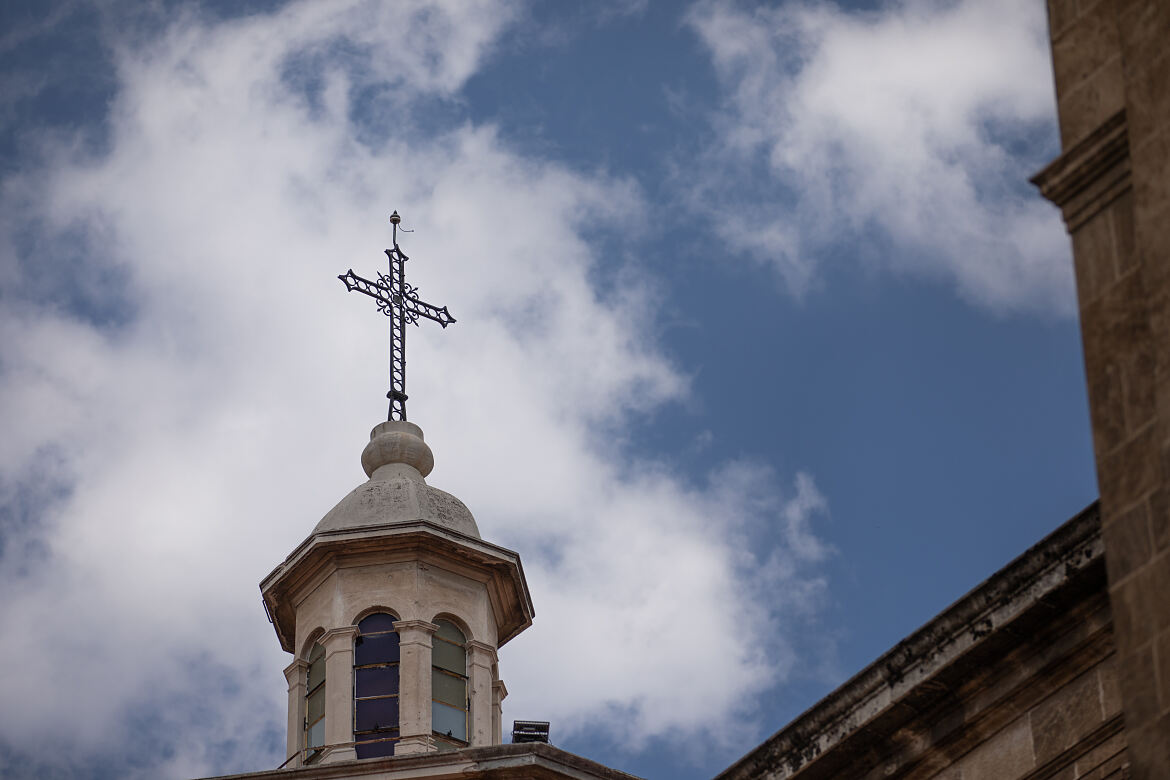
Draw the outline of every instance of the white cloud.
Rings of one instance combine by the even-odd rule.
[[[109,114],[109,150],[94,158],[67,143],[46,142],[43,159],[4,182],[0,380],[0,497],[4,501],[0,618],[9,627],[0,638],[0,741],[16,759],[79,767],[93,760],[131,777],[187,776],[263,767],[283,757],[283,655],[263,616],[256,584],[360,478],[358,458],[367,431],[383,413],[385,336],[376,312],[332,278],[350,266],[367,274],[379,267],[390,207],[404,211],[410,276],[429,300],[448,305],[459,321],[453,329],[411,329],[411,418],[423,424],[438,460],[431,482],[466,499],[486,536],[522,549],[538,612],[534,628],[505,648],[502,666],[516,712],[555,715],[566,730],[598,723],[615,708],[635,718],[612,737],[634,748],[649,736],[710,734],[720,712],[740,711],[796,662],[781,629],[822,596],[817,566],[827,553],[807,523],[825,507],[809,477],[800,476],[790,498],[775,474],[755,464],[728,464],[698,487],[661,465],[631,462],[621,444],[623,419],[686,395],[686,382],[638,326],[645,297],[636,288],[603,298],[589,281],[598,261],[587,234],[599,223],[634,232],[644,229],[645,211],[637,185],[525,158],[487,127],[421,128],[394,120],[423,100],[454,98],[511,17],[510,4],[306,3],[224,24],[188,15],[152,39],[118,50],[119,92]],[[394,111],[355,119],[350,103],[357,87],[375,87]],[[793,604],[770,593],[780,584],[803,597]],[[289,65],[318,54],[322,58],[302,73]]]
[[[721,237],[739,251],[774,266],[789,289],[800,295],[816,282],[822,264],[848,239],[873,243],[866,259],[891,269],[951,280],[963,296],[995,310],[1072,310],[1072,279],[1067,241],[1055,211],[1027,188],[1026,179],[1052,154],[1055,135],[1052,84],[1043,4],[996,0],[900,0],[870,12],[847,12],[830,3],[793,2],[748,10],[731,0],[714,0],[694,6],[688,20],[708,51],[726,95],[725,111],[716,121],[718,141],[704,164],[694,198],[717,212]]]

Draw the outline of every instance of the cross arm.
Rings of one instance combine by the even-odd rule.
[[[348,291],[358,291],[387,305],[392,305],[392,301],[388,296],[392,295],[391,291],[381,284],[373,282],[355,274],[350,268],[345,274],[336,277],[344,283]]]
[[[439,323],[444,328],[457,320],[449,314],[446,306],[437,307],[407,295],[403,297],[402,305],[404,310],[410,314],[423,317]]]
[[[399,307],[408,321],[416,321],[418,317],[423,317],[438,323],[444,328],[456,321],[448,311],[446,306],[440,307],[424,302],[409,294],[401,295],[388,288],[385,284],[371,281],[357,275],[350,269],[344,274],[337,277],[344,283],[348,291],[357,291],[375,299],[383,313],[390,315],[394,307]]]

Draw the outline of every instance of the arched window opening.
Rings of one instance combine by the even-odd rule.
[[[306,763],[310,763],[316,759],[324,745],[325,723],[326,678],[325,648],[319,643],[314,643],[308,658],[308,667],[306,683],[306,710],[304,743],[307,752]]]
[[[399,669],[400,655],[399,636],[394,630],[394,617],[384,613],[373,613],[358,623],[359,633],[355,640],[354,664],[355,718],[354,728],[357,758],[367,758],[393,755],[399,735]]]
[[[467,746],[468,697],[467,690],[466,638],[462,631],[450,621],[436,620],[437,627],[432,644],[432,730],[439,751],[452,750]]]

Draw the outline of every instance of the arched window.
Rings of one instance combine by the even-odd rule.
[[[462,631],[448,620],[435,620],[438,627],[432,641],[432,729],[439,751],[452,750],[468,745],[467,733],[468,709],[466,661],[466,639]]]
[[[394,617],[384,613],[373,613],[359,622],[359,633],[355,640],[354,661],[355,722],[354,726],[357,758],[366,758],[393,755],[396,742],[399,736],[399,666],[400,657],[399,636],[394,630]]]
[[[316,758],[324,744],[326,681],[325,649],[320,643],[314,643],[308,658],[308,667],[306,683],[306,711],[304,740],[306,751],[306,763],[312,762]]]

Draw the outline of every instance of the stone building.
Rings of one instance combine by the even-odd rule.
[[[308,537],[261,584],[262,595],[281,646],[294,657],[284,672],[288,682],[287,762],[278,769],[235,777],[358,778],[500,778],[625,780],[631,777],[541,742],[502,744],[501,702],[507,694],[497,663],[497,649],[532,624],[534,611],[518,554],[483,540],[472,514],[460,500],[426,483],[435,460],[419,426],[397,419],[376,425],[360,457],[368,480],[353,490],[319,521]]]
[[[1170,43],[1170,3],[1165,0],[1047,0],[1063,153],[1032,180],[1061,210],[1072,239],[1100,498],[719,775],[719,779],[932,778],[939,780],[1170,780]],[[237,778],[626,778],[630,776],[544,744],[502,744],[500,703],[506,694],[496,661],[496,649],[531,624],[533,610],[517,554],[483,541],[466,506],[424,482],[433,461],[419,428],[398,421],[377,426],[361,459],[370,479],[343,500],[261,585],[280,643],[295,658],[289,668],[288,767]]]
[[[936,778],[940,780],[1170,779],[1170,100],[1170,3],[1165,0],[1047,0],[1063,153],[1032,180],[1061,210],[1072,240],[1100,499],[718,776],[722,780],[754,778]]]

